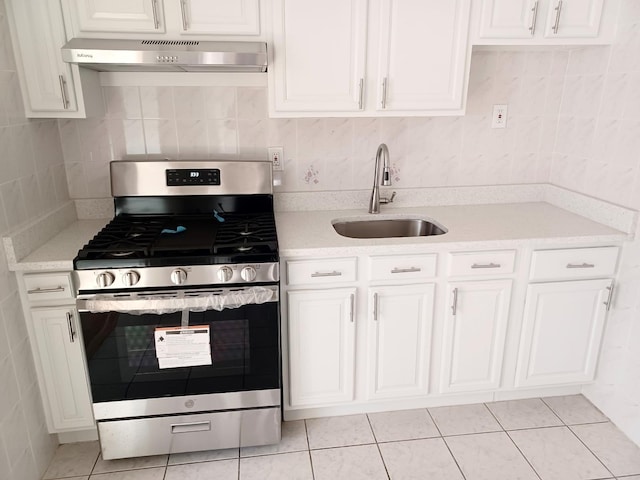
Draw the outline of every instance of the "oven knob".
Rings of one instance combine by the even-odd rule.
[[[220,282],[226,282],[230,281],[233,275],[233,272],[231,268],[224,266],[219,269],[217,273],[218,278]]]
[[[185,270],[181,269],[176,269],[171,273],[170,278],[173,284],[177,285],[181,285],[182,284],[186,281],[187,277],[187,273]]]
[[[96,277],[96,281],[98,285],[102,288],[108,287],[109,286],[114,282],[115,278],[113,274],[109,272],[103,272],[105,273],[101,273]]]
[[[253,281],[256,278],[257,274],[255,268],[250,266],[246,266],[248,267],[244,267],[241,271],[241,277],[244,281],[249,282]]]
[[[129,272],[124,273],[122,277],[122,280],[125,286],[132,286],[138,283],[140,276],[137,272],[133,271],[129,271]]]

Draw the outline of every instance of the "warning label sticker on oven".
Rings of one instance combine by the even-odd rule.
[[[208,325],[202,326],[176,327],[157,327],[154,332],[156,353],[160,369],[169,368],[199,366],[212,364],[210,342],[210,330]]]

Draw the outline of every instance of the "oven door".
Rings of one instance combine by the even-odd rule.
[[[280,389],[280,357],[278,285],[271,286],[230,289],[127,293],[104,295],[80,295],[78,305],[94,406],[103,402],[117,402],[136,400]]]

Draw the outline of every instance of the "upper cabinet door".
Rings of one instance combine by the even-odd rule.
[[[461,110],[463,106],[463,97],[468,45],[468,32],[470,9],[470,0],[382,0],[380,4],[380,43],[378,55],[377,101],[376,110],[389,111]]]
[[[81,35],[88,32],[119,32],[142,33],[163,33],[165,29],[162,19],[162,0],[62,0],[66,11],[71,12],[72,29],[75,35]]]
[[[540,0],[485,0],[482,4],[482,8],[479,34],[480,38],[529,38],[534,35],[536,27]]]
[[[181,34],[213,34],[220,35],[224,34],[237,35],[258,35],[260,31],[260,21],[259,0],[172,0],[179,2],[181,14]]]
[[[568,38],[595,37],[599,35],[604,0],[550,0],[550,2],[544,34],[546,38]]]
[[[272,11],[272,71],[270,75],[270,88],[274,91],[272,112],[354,112],[363,109],[368,0],[273,0]]]

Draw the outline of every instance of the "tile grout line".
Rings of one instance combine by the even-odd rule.
[[[365,416],[369,425],[373,437],[375,442],[376,448],[379,454],[388,479],[390,479],[391,478],[383,455],[380,449],[380,446],[370,419],[369,414],[365,414]]]
[[[456,458],[450,448],[446,440],[431,413],[428,408],[425,408],[427,414],[431,420],[434,425],[444,444],[455,463],[463,479],[466,480],[466,477]]]
[[[307,450],[309,457],[310,464],[312,477],[312,480],[315,480],[315,473],[313,465],[313,461],[310,447],[309,438],[306,419],[303,419],[303,423],[305,431],[305,437],[307,446]]]
[[[597,459],[599,463],[603,465],[603,466],[614,478],[617,477],[613,473],[595,453],[591,449],[573,430],[570,426],[567,426],[567,428],[578,440],[582,445],[584,445],[587,450]],[[606,422],[609,423],[611,422]]]

